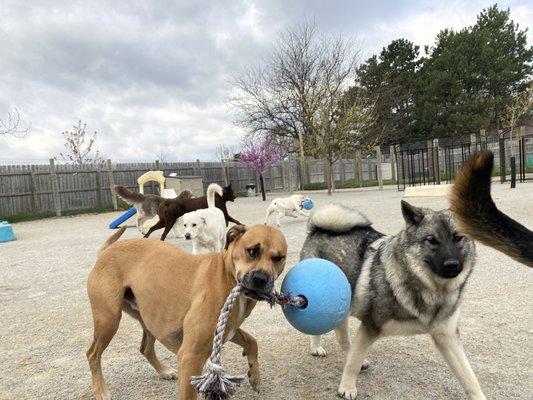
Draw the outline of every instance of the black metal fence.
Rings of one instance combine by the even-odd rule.
[[[506,182],[510,174],[511,157],[515,158],[517,182],[523,182],[533,179],[533,130],[531,126],[525,126],[515,129],[512,133],[508,131],[498,134],[494,133],[464,136],[452,138],[442,138],[426,141],[395,146],[396,168],[398,177],[397,182],[398,190],[402,190],[407,186],[427,185],[432,184],[451,183],[457,172],[472,153],[484,149],[493,151],[495,158],[495,174],[500,176],[500,182]]]

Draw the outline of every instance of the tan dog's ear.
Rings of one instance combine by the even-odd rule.
[[[226,240],[225,249],[228,249],[230,243],[234,241],[245,233],[247,229],[246,226],[242,225],[236,225],[231,228],[228,231],[226,236]]]

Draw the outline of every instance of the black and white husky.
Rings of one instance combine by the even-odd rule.
[[[351,344],[348,329],[348,318],[336,328],[336,335],[340,345],[348,353],[338,392],[342,398],[351,400],[357,397],[356,379],[371,345],[381,337],[395,335],[429,334],[467,393],[470,399],[486,399],[465,355],[458,333],[459,309],[464,288],[475,262],[475,247],[472,241],[458,232],[450,211],[435,211],[414,207],[402,201],[402,211],[406,227],[395,236],[386,236],[372,228],[369,220],[357,211],[335,204],[331,204],[318,209],[312,215],[309,221],[309,232],[300,255],[302,259],[317,257],[327,259],[338,265],[345,273],[352,287],[351,315],[362,321]],[[312,354],[326,355],[320,344],[320,335],[311,339]]]

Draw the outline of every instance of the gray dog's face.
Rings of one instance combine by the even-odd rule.
[[[402,200],[402,212],[407,225],[405,232],[405,236],[410,248],[428,269],[441,278],[450,279],[458,277],[466,268],[471,268],[475,250],[473,242],[467,237],[458,232],[456,225],[453,220],[452,214],[450,210],[436,211],[415,207]]]

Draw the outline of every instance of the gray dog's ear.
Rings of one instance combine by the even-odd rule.
[[[226,240],[225,249],[228,249],[230,243],[234,241],[245,233],[247,228],[243,225],[236,225],[231,228],[228,231],[226,236]]]
[[[401,204],[402,212],[404,219],[406,223],[412,225],[416,225],[420,223],[423,219],[425,214],[422,209],[411,205],[402,199]]]

